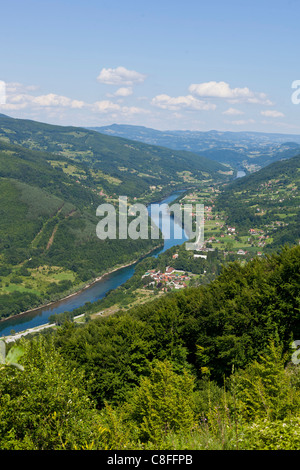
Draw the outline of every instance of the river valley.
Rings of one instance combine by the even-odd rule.
[[[0,336],[6,336],[10,334],[12,330],[17,333],[47,324],[48,320],[51,315],[73,310],[83,305],[88,302],[94,302],[104,297],[107,293],[123,284],[133,276],[137,262],[105,275],[99,280],[77,293],[59,301],[51,303],[50,305],[39,308],[5,320],[0,323]],[[181,192],[176,192],[158,203],[149,205],[148,210],[152,220],[161,230],[165,237],[163,247],[147,255],[156,257],[161,253],[165,251],[173,246],[181,244],[188,240],[186,233],[180,227],[178,223],[169,214],[167,210],[167,206],[177,199]],[[166,237],[164,220],[170,218],[170,236]],[[174,234],[178,235],[181,232],[180,238],[175,238]]]

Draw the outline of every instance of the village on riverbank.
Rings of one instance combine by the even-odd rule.
[[[181,270],[177,270],[169,266],[165,268],[165,272],[158,271],[154,270],[156,269],[150,270],[141,277],[146,281],[148,278],[147,287],[155,287],[163,291],[167,292],[173,289],[179,289],[187,287],[190,280],[193,274],[185,272]]]

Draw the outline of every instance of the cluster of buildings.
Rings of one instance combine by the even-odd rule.
[[[154,270],[150,270],[145,273],[142,277],[143,278],[150,276],[151,281],[143,287],[150,286],[156,287],[163,291],[167,291],[171,289],[179,289],[187,287],[187,283],[191,278],[191,276],[185,274],[186,271],[176,270],[172,267],[166,267],[165,272],[158,271]]]

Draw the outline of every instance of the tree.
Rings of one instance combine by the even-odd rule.
[[[89,399],[83,384],[83,374],[70,368],[53,347],[52,341],[47,342],[43,337],[23,342],[24,354],[21,359],[23,370],[10,367],[3,367],[0,371],[0,449],[51,450],[83,448],[91,441],[96,438],[99,425],[98,415],[94,409],[93,404]]]
[[[150,377],[141,377],[140,385],[134,392],[129,402],[129,417],[135,422],[139,429],[140,438],[144,441],[150,441],[158,443],[168,431],[189,430],[194,426],[194,413],[193,398],[194,378],[185,369],[182,376],[174,372],[172,363],[166,360],[162,362],[155,360],[151,365]]]
[[[269,420],[281,420],[300,410],[300,400],[299,391],[291,386],[291,379],[290,375],[285,368],[286,355],[283,354],[281,345],[277,345],[271,340],[265,352],[259,356],[259,359],[254,361],[245,368],[232,376],[231,381],[232,388],[236,394],[242,414],[249,420],[266,418]]]

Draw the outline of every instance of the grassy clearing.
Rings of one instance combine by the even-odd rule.
[[[0,287],[0,295],[7,294],[18,291],[19,292],[29,292],[38,295],[42,295],[49,286],[53,283],[59,283],[61,280],[75,282],[75,274],[71,271],[65,270],[59,267],[40,266],[39,268],[32,269],[28,269],[29,275],[24,276],[20,274],[20,266],[15,266],[9,275],[1,278]]]
[[[122,183],[122,181],[118,178],[104,173],[103,171],[99,170],[91,170],[91,174],[93,178],[97,181],[99,179],[103,179],[107,181],[107,182],[111,184],[118,185]]]
[[[49,161],[52,167],[57,168],[61,168],[62,170],[66,175],[85,179],[87,176],[85,172],[76,166],[72,164],[59,161]]]

